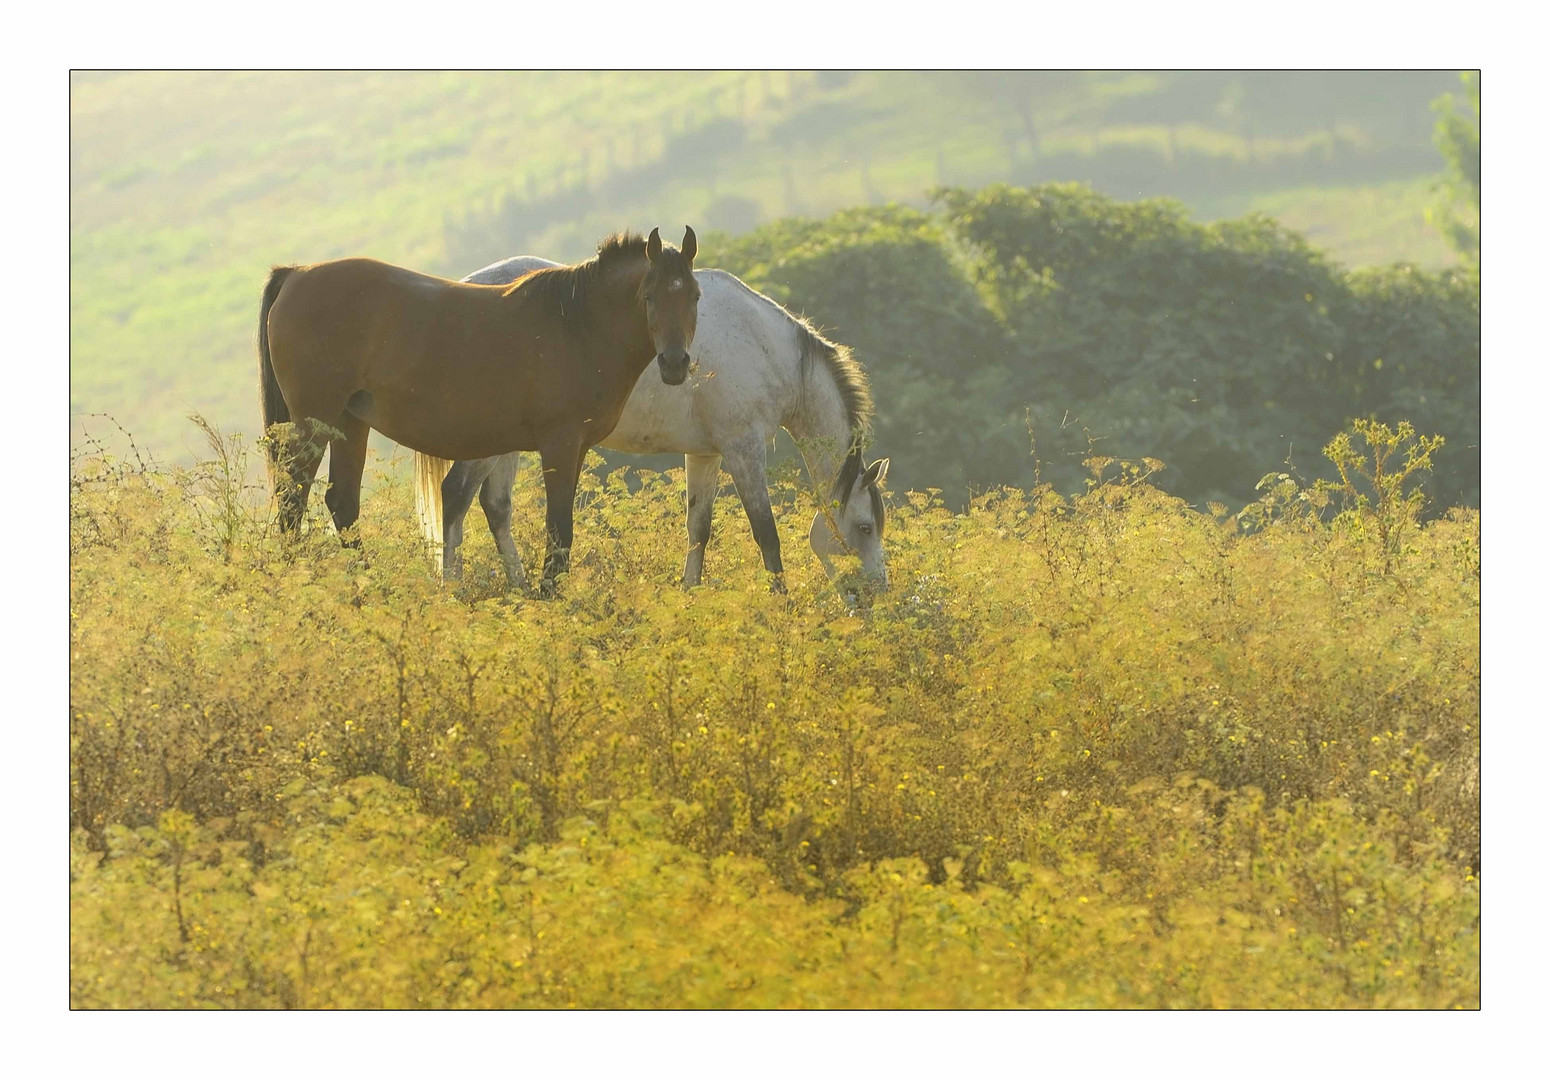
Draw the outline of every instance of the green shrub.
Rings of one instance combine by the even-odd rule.
[[[1052,184],[1030,189],[942,190],[936,193],[951,231],[976,254],[975,276],[1016,337],[1012,366],[1026,388],[1078,414],[1089,430],[1107,436],[1104,452],[1117,456],[1155,455],[1170,464],[1164,485],[1192,501],[1243,500],[1242,478],[1259,462],[1305,453],[1352,419],[1399,413],[1478,451],[1479,281],[1456,271],[1432,276],[1405,266],[1347,274],[1330,265],[1299,236],[1260,216],[1205,225],[1189,222],[1181,205],[1164,200],[1117,203],[1079,185]],[[1439,490],[1441,507],[1478,499],[1478,455],[1456,458]]]
[[[1454,450],[1442,464],[1428,491],[1436,509],[1479,501],[1479,280],[1472,270],[1430,274],[1405,266],[1344,273],[1298,236],[1261,215],[1202,226],[1171,200],[1115,201],[1074,183],[1029,188],[939,189],[937,215],[896,207],[846,211],[825,220],[779,220],[738,239],[715,237],[718,263],[829,329],[869,366],[878,399],[878,451],[892,454],[900,485],[939,488],[955,510],[979,490],[1052,482],[1063,494],[1081,489],[1087,457],[1159,458],[1169,465],[1155,483],[1197,505],[1253,499],[1248,482],[1268,462],[1287,462],[1332,479],[1314,451],[1352,420],[1397,415],[1445,436]]]
[[[1429,493],[1437,507],[1480,504],[1481,361],[1480,354],[1480,284],[1478,269],[1427,274],[1406,266],[1354,271],[1347,276],[1348,293],[1338,311],[1343,334],[1331,367],[1338,375],[1327,382],[1327,394],[1346,398],[1352,417],[1407,416],[1423,430],[1443,433],[1448,440],[1448,453],[1441,458]]]

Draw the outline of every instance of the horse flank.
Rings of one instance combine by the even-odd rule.
[[[579,318],[586,312],[593,286],[616,263],[644,258],[647,239],[631,231],[610,234],[600,243],[593,258],[577,264],[548,267],[528,272],[509,283],[507,292],[521,287],[536,298],[542,298],[568,321]],[[442,483],[455,462],[416,451],[413,455],[416,514],[423,534],[431,549],[438,575],[442,566],[443,526]]]

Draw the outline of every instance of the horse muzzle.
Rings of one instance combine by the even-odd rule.
[[[671,386],[681,385],[687,378],[691,364],[690,358],[686,351],[675,350],[660,352],[657,357],[659,372],[664,383]]]

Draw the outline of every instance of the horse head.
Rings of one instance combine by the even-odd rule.
[[[888,585],[887,565],[882,543],[885,521],[885,512],[880,486],[886,477],[890,459],[882,458],[862,468],[862,460],[859,450],[853,450],[842,467],[831,494],[830,505],[816,514],[809,532],[810,545],[826,568],[830,569],[829,558],[842,554],[854,554],[860,557],[864,574],[885,590]]]
[[[689,351],[695,336],[700,289],[693,275],[693,261],[698,247],[693,229],[686,227],[682,248],[676,249],[662,244],[658,229],[653,228],[648,238],[646,251],[649,267],[640,287],[640,295],[663,383],[674,386],[682,384],[688,376],[691,360]]]

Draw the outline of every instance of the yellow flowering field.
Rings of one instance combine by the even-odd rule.
[[[79,1008],[890,1007],[1479,1007],[1480,514],[1470,509],[1423,517],[1411,492],[1435,445],[1371,425],[1330,444],[1346,484],[1311,487],[1272,473],[1252,507],[1195,509],[1149,485],[1152,464],[1091,459],[1084,492],[994,490],[953,515],[929,491],[889,495],[890,591],[868,596],[828,582],[803,547],[815,500],[789,469],[773,491],[789,566],[786,595],[772,593],[730,484],[718,504],[706,585],[688,592],[676,585],[684,543],[682,473],[587,473],[578,503],[573,569],[553,602],[503,592],[495,551],[473,511],[464,583],[440,584],[418,538],[407,483],[384,468],[362,510],[360,551],[342,549],[317,504],[302,539],[283,543],[250,476],[249,444],[213,433],[210,459],[193,468],[158,467],[89,447],[73,460],[71,503],[71,1003]],[[541,558],[542,494],[530,468],[516,490],[518,541],[531,567]]]

